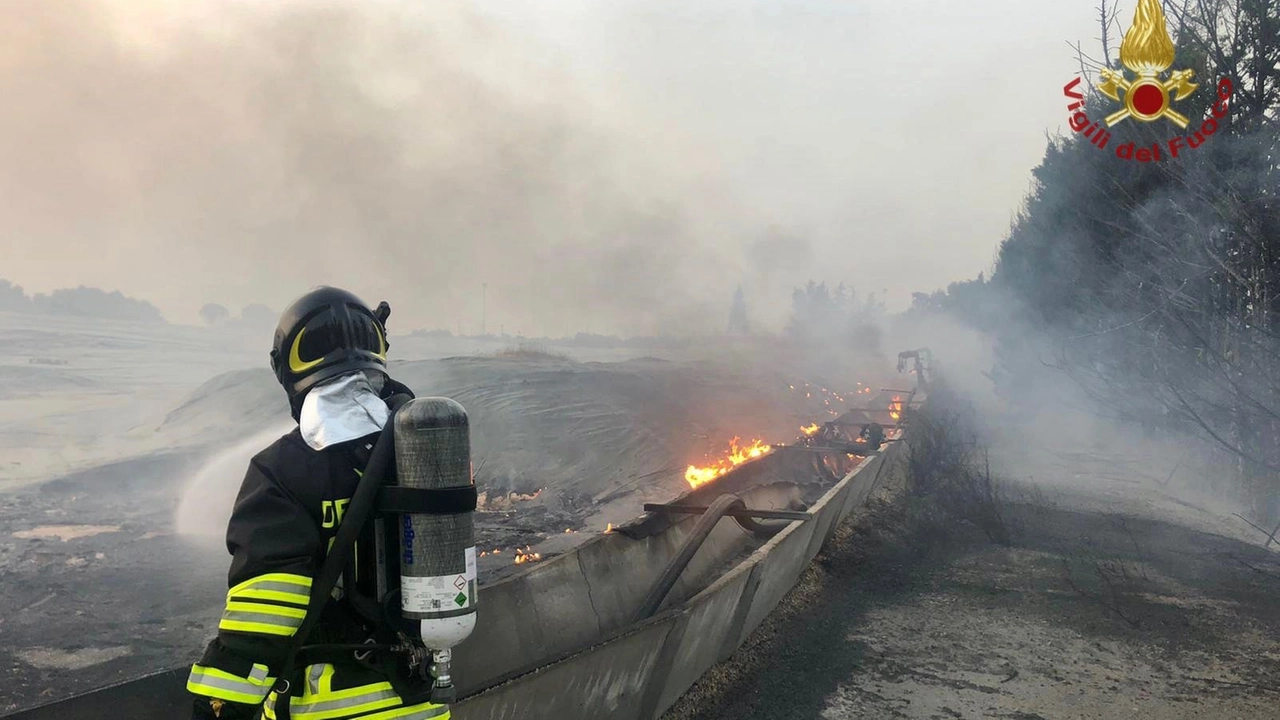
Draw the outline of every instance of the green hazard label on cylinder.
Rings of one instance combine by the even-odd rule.
[[[475,547],[465,549],[465,564],[462,573],[437,576],[423,576],[401,575],[401,608],[407,617],[420,618],[425,614],[442,613],[457,613],[475,603],[477,595],[477,572]]]

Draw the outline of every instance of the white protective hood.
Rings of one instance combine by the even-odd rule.
[[[372,380],[364,371],[356,371],[328,381],[310,390],[304,400],[299,419],[302,436],[309,446],[317,450],[379,432],[388,420],[391,412],[379,395],[374,383],[380,388],[383,378],[378,376]]]

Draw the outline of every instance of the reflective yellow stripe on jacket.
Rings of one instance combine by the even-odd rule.
[[[239,703],[256,704],[263,702],[276,680],[269,676],[267,666],[255,663],[249,677],[240,677],[225,671],[197,664],[192,667],[187,684],[188,691],[198,695]]]
[[[293,636],[301,626],[310,600],[311,577],[285,573],[271,573],[252,578],[228,590],[226,607],[219,625],[219,630],[287,637]]]
[[[325,713],[305,713],[295,699],[291,706],[292,716],[298,720],[313,720],[341,718],[352,720],[450,720],[451,714],[448,706],[429,703],[394,708],[383,711],[376,711],[372,714],[351,714],[361,712],[357,710],[344,709]],[[263,717],[267,720],[275,720],[274,707],[264,706]]]
[[[233,599],[250,600],[259,599],[274,600],[306,607],[309,602],[312,578],[306,576],[286,573],[269,573],[252,578],[233,587],[228,592],[227,597],[229,601]]]
[[[290,703],[291,716],[296,720],[335,720],[339,718],[365,720],[449,720],[450,712],[447,706],[425,703],[405,707],[389,683],[383,682],[337,691],[330,691],[333,665],[313,665],[307,668],[307,680],[301,697],[292,697]],[[275,720],[276,694],[271,692],[263,708],[263,717],[267,720]]]

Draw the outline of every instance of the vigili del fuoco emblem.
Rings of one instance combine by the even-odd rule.
[[[1124,37],[1120,50],[1120,60],[1122,65],[1138,77],[1130,81],[1123,72],[1105,68],[1101,71],[1102,83],[1097,86],[1101,92],[1116,102],[1123,102],[1124,108],[1107,117],[1105,121],[1110,128],[1130,117],[1143,122],[1152,122],[1165,117],[1184,130],[1189,124],[1189,119],[1173,109],[1172,105],[1189,97],[1199,87],[1191,81],[1195,72],[1189,69],[1175,70],[1162,80],[1160,76],[1170,69],[1175,60],[1175,47],[1166,25],[1166,20],[1160,0],[1140,0],[1136,8],[1134,22]]]
[[[1195,72],[1191,69],[1170,70],[1176,61],[1176,46],[1167,26],[1160,0],[1140,0],[1135,11],[1134,22],[1122,40],[1119,57],[1122,68],[1103,67],[1096,89],[1104,97],[1123,106],[1102,120],[1092,119],[1088,116],[1085,79],[1080,75],[1064,86],[1063,92],[1068,101],[1069,127],[1098,149],[1109,150],[1113,136],[1109,129],[1129,118],[1146,124],[1165,118],[1187,133],[1143,147],[1137,147],[1137,140],[1122,142],[1113,148],[1116,158],[1146,163],[1177,159],[1183,152],[1198,150],[1228,118],[1235,83],[1227,76],[1217,82],[1215,101],[1203,118],[1197,118],[1198,126],[1191,131],[1192,119],[1174,109],[1174,104],[1188,99],[1200,86],[1192,82]]]

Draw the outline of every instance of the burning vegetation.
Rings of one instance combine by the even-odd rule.
[[[531,502],[539,498],[544,488],[540,488],[533,493],[525,494],[514,492],[500,493],[491,495],[488,490],[478,493],[477,509],[483,512],[507,512],[515,509],[515,503]]]
[[[755,439],[750,445],[739,446],[740,438],[736,437],[730,440],[728,454],[712,464],[702,466],[688,465],[684,477],[692,488],[698,488],[720,477],[741,464],[768,454],[781,444],[766,444],[763,440]],[[857,389],[850,393],[841,394],[824,387],[803,382],[799,385],[793,384],[787,386],[794,392],[804,392],[807,399],[819,399],[828,413],[839,418],[842,413],[837,407],[848,408],[850,398],[874,394],[872,388],[857,382]],[[809,425],[800,427],[801,441],[817,437],[823,430],[819,423],[812,421]],[[895,395],[888,407],[890,415],[895,422],[901,419],[904,402],[900,395]],[[866,444],[866,439],[862,438],[854,441]]]
[[[539,553],[532,551],[531,546],[527,546],[522,549],[517,548],[515,551],[514,564],[523,564],[529,562],[541,561],[542,557]]]
[[[856,437],[848,429],[848,425],[836,421],[853,407],[857,399],[873,394],[872,388],[860,383],[853,392],[841,393],[808,382],[790,386],[793,391],[804,392],[809,399],[820,401],[825,409],[837,420],[813,421],[799,428],[800,434],[796,441],[800,445],[811,446],[814,442],[824,447],[831,442],[833,450],[847,452],[849,460],[868,455],[866,448],[878,449],[885,435],[876,424],[877,435],[873,443],[866,437],[867,427],[863,428],[863,437]],[[770,454],[787,443],[769,443],[759,437],[745,443],[736,435],[728,443],[728,447],[721,457],[701,465],[689,464],[685,471],[685,479],[691,488],[698,488],[714,481],[742,465]],[[482,512],[506,514],[516,510],[516,504],[533,502],[542,495],[542,488],[530,494],[514,492],[481,493],[479,505]],[[520,565],[543,560],[542,554],[534,551],[531,544],[516,545],[507,551],[497,548],[481,552],[479,557],[494,557],[505,555],[512,558],[512,564]],[[895,395],[887,408],[896,422],[901,416],[904,403],[902,396]],[[562,525],[564,534],[573,534],[580,531]],[[613,524],[609,523],[602,531],[606,534],[613,532]]]
[[[855,390],[844,394],[816,385],[803,381],[800,388],[793,384],[789,385],[790,390],[805,393],[806,399],[813,400],[821,400],[824,408],[831,416],[837,416],[841,413],[836,408],[840,406],[847,405],[852,397],[873,394],[872,388],[859,382]]]
[[[513,552],[513,560],[514,564],[521,564],[538,561],[542,559],[540,554],[533,551],[530,545],[527,545],[523,548],[516,547]],[[500,548],[496,548],[491,551],[480,551],[479,558],[502,555],[504,551]]]
[[[750,460],[761,457],[771,452],[775,447],[757,439],[747,446],[739,446],[740,438],[736,437],[729,442],[729,453],[714,464],[702,467],[691,465],[686,469],[685,478],[692,488],[696,488],[712,481],[738,466]]]

